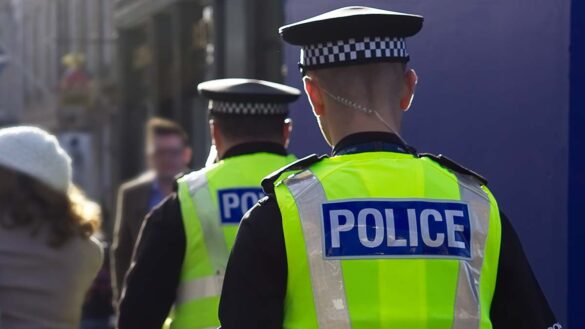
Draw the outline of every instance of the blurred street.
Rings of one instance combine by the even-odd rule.
[[[330,10],[349,5],[376,6],[387,10],[413,12],[425,16],[425,28],[418,39],[408,40],[412,58],[410,65],[420,77],[412,110],[405,115],[404,138],[419,151],[445,154],[488,178],[490,186],[518,233],[535,274],[560,322],[579,329],[585,323],[578,319],[576,286],[583,287],[583,255],[577,251],[585,230],[582,221],[583,174],[584,118],[583,22],[577,22],[578,0],[446,1],[441,4],[426,0],[407,1],[211,0],[0,0],[0,128],[25,124],[40,127],[55,135],[72,160],[73,181],[101,210],[101,240],[110,247],[114,241],[116,216],[121,216],[120,195],[147,181],[152,190],[131,195],[133,204],[145,203],[141,210],[126,210],[141,219],[171,192],[173,175],[202,167],[216,158],[209,155],[212,142],[207,114],[208,100],[197,93],[196,85],[207,80],[223,78],[261,79],[281,83],[303,90],[298,48],[281,42],[278,27]],[[299,158],[314,153],[329,153],[332,149],[324,142],[305,94],[290,106],[293,128],[289,150]],[[102,268],[86,302],[85,318],[111,321],[115,306],[108,304],[123,278],[110,278],[109,263]],[[155,168],[165,171],[167,180],[153,183],[149,170]],[[111,324],[97,321],[83,328],[107,329]],[[141,223],[131,229],[132,240],[136,240]],[[179,138],[165,140],[169,134]]]
[[[279,36],[274,32],[282,21],[282,5],[278,3],[250,5],[243,1],[218,2],[214,6],[196,1],[86,0],[0,0],[0,125],[10,125],[21,122],[42,126],[56,133],[74,159],[76,183],[103,206],[106,233],[111,231],[111,219],[116,191],[120,182],[136,175],[144,168],[144,124],[149,117],[160,116],[178,121],[191,133],[194,150],[192,168],[200,167],[207,157],[210,143],[204,112],[194,110],[205,105],[196,93],[195,86],[206,79],[224,75],[253,77],[281,81],[283,77]]]

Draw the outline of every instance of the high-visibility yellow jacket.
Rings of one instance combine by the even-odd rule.
[[[263,195],[260,183],[263,177],[295,160],[294,156],[285,156],[269,153],[255,153],[227,158],[211,166],[184,176],[178,182],[178,195],[186,238],[186,249],[171,327],[173,329],[188,329],[215,328],[219,327],[218,308],[222,284],[229,253],[235,239],[238,226],[243,214],[259,200]]]
[[[275,185],[275,195],[282,215],[288,270],[283,327],[289,329],[369,329],[373,328],[428,329],[491,329],[490,308],[496,282],[501,236],[501,222],[497,203],[489,189],[473,176],[450,170],[429,158],[390,152],[370,152],[337,156],[319,161],[302,170],[282,175]]]

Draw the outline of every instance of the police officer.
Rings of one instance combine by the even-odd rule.
[[[209,106],[211,135],[219,157],[217,163],[186,175],[178,180],[177,191],[156,208],[146,219],[134,256],[133,265],[126,279],[126,285],[120,306],[119,329],[160,329],[174,304],[171,328],[184,329],[210,328],[219,326],[217,314],[222,281],[229,253],[242,215],[264,195],[260,186],[261,178],[296,159],[287,153],[286,148],[291,130],[291,124],[287,117],[287,104],[297,99],[301,93],[297,89],[266,81],[242,79],[224,79],[205,82],[198,86],[200,93],[210,99]]]
[[[286,42],[300,46],[304,86],[325,139],[333,148],[332,157],[308,157],[267,177],[263,183],[267,196],[244,217],[229,261],[220,306],[220,320],[224,329],[241,328],[430,328],[434,329],[453,328],[539,328],[560,327],[533,275],[517,237],[482,177],[441,156],[418,154],[399,136],[403,113],[410,108],[417,80],[415,72],[405,66],[409,59],[405,38],[415,35],[422,27],[423,17],[363,7],[347,7],[283,27],[279,31]]]

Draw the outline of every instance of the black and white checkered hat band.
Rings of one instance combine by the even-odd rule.
[[[308,67],[326,65],[349,62],[367,62],[368,60],[391,59],[396,59],[408,61],[409,56],[406,49],[405,39],[398,37],[366,37],[362,39],[337,40],[339,41],[308,45],[301,48],[301,66]]]
[[[209,101],[209,110],[214,113],[249,115],[279,115],[289,113],[286,104],[278,103],[245,102],[236,102],[214,101]]]

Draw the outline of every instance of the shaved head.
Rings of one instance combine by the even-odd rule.
[[[389,131],[398,134],[400,129],[403,112],[409,108],[416,83],[416,74],[403,63],[382,62],[376,63],[309,70],[305,79],[305,87],[324,136],[329,143],[334,145],[339,136],[356,130],[365,129],[376,131]]]
[[[404,76],[406,65],[402,63],[379,63],[322,69],[313,71],[309,71],[308,76],[315,77],[320,81],[322,87],[335,94],[349,98],[355,101],[360,101],[369,103],[378,98],[386,97],[389,101],[391,99],[398,100],[404,84]]]

